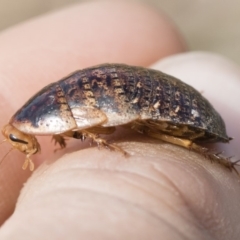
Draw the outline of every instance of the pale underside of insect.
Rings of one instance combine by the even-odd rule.
[[[54,139],[63,149],[66,145],[64,137],[70,137],[80,139],[90,138],[98,144],[125,153],[121,148],[114,144],[107,143],[99,134],[111,134],[117,126],[127,126],[139,132],[166,142],[175,144],[202,153],[212,160],[220,163],[231,170],[235,170],[234,165],[229,159],[217,154],[210,153],[197,143],[214,142],[228,142],[232,139],[227,136],[224,122],[221,117],[212,106],[197,90],[176,78],[156,70],[120,64],[104,64],[77,71],[62,79],[45,87],[37,93],[21,108],[16,112],[2,131],[6,139],[13,147],[26,154],[26,158],[23,166],[23,170],[29,166],[31,171],[35,167],[30,156],[40,151],[40,146],[34,135],[53,135]]]

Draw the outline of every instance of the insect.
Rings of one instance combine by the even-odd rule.
[[[63,149],[66,145],[64,136],[80,139],[90,138],[98,144],[115,150],[124,151],[116,145],[107,143],[99,134],[109,134],[114,132],[116,126],[125,125],[137,131],[155,138],[206,154],[212,160],[218,161],[231,170],[235,169],[233,163],[218,154],[207,153],[198,143],[203,142],[228,142],[232,139],[227,136],[224,122],[221,117],[212,106],[197,90],[176,78],[156,70],[120,64],[104,64],[77,71],[62,79],[45,87],[37,93],[16,112],[5,127],[3,127],[2,132],[8,142],[15,148],[24,153],[26,158],[22,169],[26,169],[29,165],[31,171],[35,168],[31,159],[32,155],[40,151],[40,146],[34,135],[53,135],[53,138]]]

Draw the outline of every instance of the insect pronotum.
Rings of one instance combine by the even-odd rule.
[[[112,133],[117,126],[126,125],[137,131],[158,139],[203,153],[211,159],[219,162],[231,170],[235,170],[234,165],[229,159],[216,154],[210,154],[197,143],[204,142],[228,142],[232,139],[227,136],[224,122],[221,117],[213,107],[197,90],[176,78],[156,70],[120,64],[103,64],[77,71],[64,78],[45,87],[37,93],[16,112],[5,127],[3,127],[2,132],[6,139],[12,146],[25,154],[26,158],[23,166],[23,170],[29,166],[31,171],[35,167],[30,156],[40,151],[40,146],[34,135],[53,135],[54,139],[63,149],[66,145],[64,137],[70,137],[79,139],[90,138],[100,145],[124,152],[121,148],[113,144],[109,144],[98,135]]]

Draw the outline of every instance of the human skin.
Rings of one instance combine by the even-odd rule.
[[[240,178],[219,164],[212,163],[199,154],[173,145],[164,143],[124,129],[120,129],[112,136],[108,136],[108,140],[115,142],[129,153],[130,157],[126,158],[120,153],[98,148],[94,145],[89,146],[89,142],[80,143],[75,140],[68,141],[68,148],[55,154],[48,138],[40,138],[42,153],[33,157],[36,166],[40,165],[32,176],[29,171],[20,170],[25,156],[15,150],[5,159],[0,168],[0,219],[4,224],[0,230],[0,239],[177,239],[238,239],[240,232],[238,225],[240,218]],[[188,53],[162,59],[170,55],[182,52],[186,49],[183,41],[177,31],[162,14],[149,7],[135,3],[98,1],[79,5],[33,20],[4,32],[0,36],[0,74],[2,114],[1,125],[6,124],[14,112],[34,93],[42,87],[61,78],[72,71],[91,65],[107,62],[114,62],[145,66],[147,67],[158,61],[154,67],[190,81],[196,79],[193,83],[213,104],[226,120],[229,134],[239,135],[238,124],[231,119],[237,119],[239,113],[236,102],[240,100],[237,95],[229,107],[227,99],[239,88],[240,71],[237,66],[217,56],[197,53]],[[220,101],[212,88],[217,84],[226,90],[225,81],[232,86],[231,90],[221,95]],[[235,155],[240,156],[238,148],[240,139],[236,138],[229,148]],[[2,157],[10,146],[4,143],[1,147]],[[6,221],[13,210],[16,203],[16,208],[10,218]]]

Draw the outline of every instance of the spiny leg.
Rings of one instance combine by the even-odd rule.
[[[81,130],[81,132],[84,136],[89,138],[93,140],[95,142],[96,142],[99,147],[102,146],[111,150],[118,151],[125,155],[127,155],[127,153],[120,147],[114,144],[110,144],[104,139],[99,137],[99,135],[88,131],[89,130]]]
[[[193,150],[198,153],[202,154],[212,161],[217,162],[221,164],[232,171],[233,170],[239,175],[238,171],[236,170],[235,165],[237,165],[237,162],[231,162],[230,159],[225,157],[220,154],[216,154],[208,152],[208,149],[201,146],[197,144],[190,140],[164,134],[157,132],[148,131],[147,134],[152,137],[159,139],[166,142],[172,143],[179,146],[189,149]]]
[[[115,127],[107,127],[95,126],[97,127],[93,127],[86,130],[73,131],[69,131],[62,134],[55,135],[54,134],[52,138],[55,142],[55,144],[59,144],[61,149],[65,148],[66,146],[66,141],[65,137],[69,137],[77,139],[81,139],[83,142],[86,138],[90,138],[92,141],[96,142],[99,147],[102,146],[103,146],[111,150],[119,151],[125,155],[127,155],[127,153],[120,147],[114,144],[110,144],[104,139],[99,137],[99,134],[110,134],[114,132],[115,131]],[[60,149],[58,149],[54,150],[56,151]]]
[[[80,140],[84,141],[86,137],[82,132],[78,131],[69,131],[61,134],[57,134],[52,136],[52,140],[54,141],[55,145],[59,145],[61,147],[56,149],[53,151],[55,152],[59,150],[63,150],[62,149],[66,148],[66,141],[69,139],[66,139],[66,137],[69,138],[82,139]]]
[[[79,131],[75,130],[77,131],[71,131],[65,132],[61,134],[57,134],[52,136],[52,140],[54,140],[55,145],[58,144],[61,148],[62,149],[66,147],[66,141],[67,139],[65,137],[73,138],[78,139],[85,140],[86,136],[81,132],[83,131]],[[114,132],[115,131],[115,127],[106,127],[97,126],[87,129],[87,132],[89,132],[97,134],[110,134]]]
[[[67,132],[66,132],[62,134],[57,134],[52,136],[52,140],[53,140],[55,145],[59,144],[58,145],[61,147],[56,149],[53,151],[55,152],[59,150],[63,150],[62,149],[66,148],[66,141],[69,139],[66,139],[66,137],[78,139],[82,139],[80,140],[84,141],[86,137],[79,131],[69,131]]]
[[[55,145],[57,145],[57,144],[61,147],[56,149],[53,151],[55,152],[59,150],[64,149],[66,146],[66,140],[63,135],[57,134],[58,135],[54,135],[52,136],[52,140],[53,140]]]

